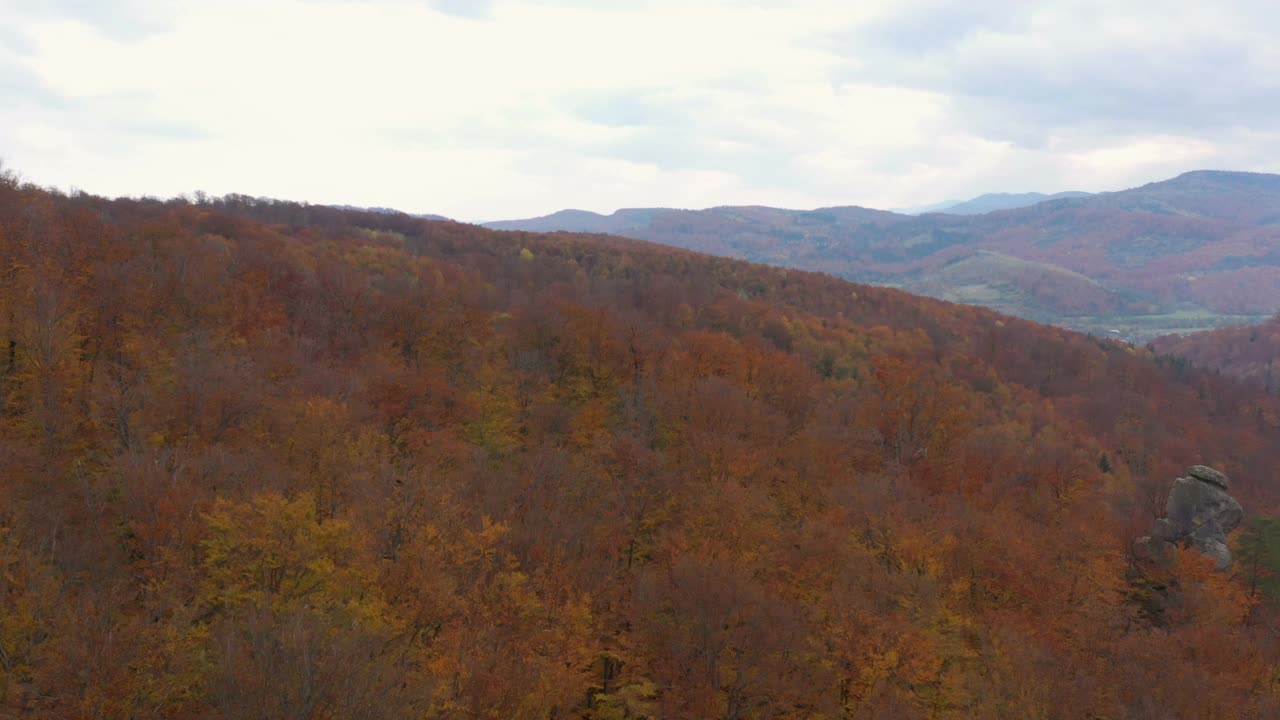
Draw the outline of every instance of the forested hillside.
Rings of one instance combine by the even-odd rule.
[[[603,236],[500,233],[473,226],[232,196],[203,204],[61,196],[4,179],[0,195],[0,716],[43,718],[1089,718],[1270,718],[1280,713],[1280,654],[1265,562],[1241,562],[1228,574],[1187,550],[1167,569],[1134,566],[1128,549],[1164,512],[1163,492],[1188,463],[1206,463],[1232,475],[1232,492],[1252,515],[1274,510],[1280,458],[1280,402],[1241,383],[1167,362],[1145,350],[884,288]]]
[[[1280,392],[1280,315],[1256,325],[1227,327],[1212,331],[1185,335],[1170,335],[1155,339],[1151,344],[1157,351],[1198,367],[1212,370],[1258,382],[1268,392]]]

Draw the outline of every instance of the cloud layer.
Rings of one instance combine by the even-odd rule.
[[[621,206],[700,207],[723,204],[906,206],[994,191],[1112,190],[1202,167],[1280,171],[1280,47],[1272,44],[1280,19],[1264,2],[932,1],[637,0],[466,0],[125,0],[0,0],[0,156],[33,181],[109,194],[244,193],[326,202],[392,206],[475,221],[538,214],[569,206],[607,212]]]

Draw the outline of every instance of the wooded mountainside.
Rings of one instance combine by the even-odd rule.
[[[1264,718],[1280,716],[1280,657],[1266,555],[1246,553],[1229,574],[1188,550],[1167,571],[1135,568],[1128,549],[1161,516],[1170,480],[1192,462],[1225,470],[1248,514],[1274,510],[1280,457],[1278,398],[1140,349],[893,290],[603,236],[502,233],[466,225],[231,196],[202,203],[65,196],[4,179],[0,195],[0,715],[38,718]]]
[[[1273,393],[1280,391],[1280,315],[1265,322],[1254,325],[1233,326],[1206,332],[1183,335],[1170,335],[1155,339],[1152,344],[1157,352],[1169,355],[1198,366],[1258,382],[1265,391]]]

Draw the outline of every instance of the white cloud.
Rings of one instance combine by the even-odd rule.
[[[38,151],[54,151],[68,146],[72,142],[69,134],[61,130],[36,123],[20,125],[13,130],[13,138],[20,144]]]
[[[1280,56],[1269,41],[1275,24],[1262,3],[1139,2],[1118,9],[1101,1],[948,3],[744,0],[602,2],[535,0],[462,3],[451,0],[257,0],[187,1],[0,0],[8,26],[0,39],[0,154],[32,180],[110,194],[171,194],[198,189],[431,211],[476,220],[539,214],[568,206],[608,211],[620,206],[733,204],[902,206],[995,190],[1111,189],[1198,167],[1241,163],[1268,170],[1279,162],[1269,127]]]

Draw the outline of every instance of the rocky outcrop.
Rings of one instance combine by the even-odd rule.
[[[1166,505],[1166,517],[1157,520],[1149,537],[1140,538],[1135,544],[1135,555],[1148,560],[1167,560],[1177,548],[1191,546],[1212,559],[1220,572],[1230,568],[1232,559],[1226,536],[1241,524],[1243,517],[1243,508],[1228,492],[1230,485],[1229,478],[1221,472],[1205,466],[1197,465],[1188,468],[1188,476],[1174,480]]]
[[[1230,485],[1228,477],[1222,473],[1212,468],[1201,465],[1194,465],[1188,468],[1188,475],[1193,478],[1218,486],[1225,491],[1230,489]]]

